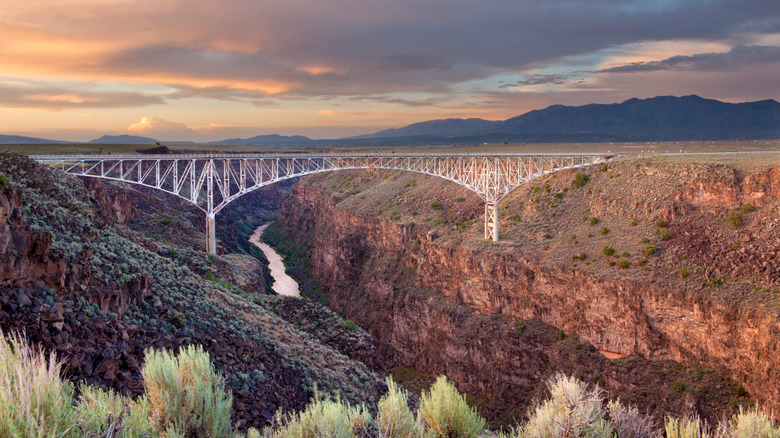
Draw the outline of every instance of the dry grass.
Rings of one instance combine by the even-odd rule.
[[[7,340],[0,332],[0,437],[56,437],[75,436],[76,412],[72,409],[73,385],[60,379],[61,365],[53,353],[46,355],[39,349],[30,347],[22,336],[14,334]]]

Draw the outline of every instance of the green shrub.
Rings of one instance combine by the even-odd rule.
[[[435,210],[442,210],[443,208],[443,206],[440,201],[434,200],[430,202],[428,206],[432,209]]]
[[[677,392],[680,393],[684,392],[686,390],[686,386],[682,381],[678,380],[672,385],[672,389]]]
[[[349,331],[353,331],[357,329],[357,325],[351,320],[347,319],[342,325],[342,329]]]
[[[601,168],[600,171],[603,172],[607,172],[609,168],[609,164],[608,163],[604,163]]]
[[[742,226],[744,222],[744,218],[742,214],[736,211],[732,211],[727,217],[726,220],[727,224],[731,225],[735,228]]]
[[[667,223],[662,219],[660,219],[655,221],[655,225],[659,228],[663,228],[667,226]]]
[[[682,268],[680,272],[680,277],[684,279],[685,277],[686,279],[689,275],[689,274],[686,268]]]
[[[704,438],[709,436],[706,430],[706,425],[696,417],[679,419],[668,417],[665,425],[666,437],[669,438]]]
[[[644,266],[647,262],[647,260],[643,258],[641,258],[637,261],[637,265],[642,266]]]
[[[14,334],[8,340],[0,333],[0,437],[21,437],[78,436],[75,429],[76,414],[72,406],[74,389],[71,383],[62,381],[60,377],[61,367],[53,352],[48,357],[39,349],[34,349],[28,346],[25,339]]]
[[[76,408],[79,427],[81,434],[88,437],[119,436],[126,438],[141,438],[151,436],[153,431],[148,420],[148,401],[145,397],[141,397],[135,402],[112,391],[106,391],[100,388],[88,385],[79,387],[81,393],[79,402]]]
[[[465,201],[465,197],[457,197],[453,200],[456,202],[461,203],[459,202],[463,202]]]
[[[744,214],[748,214],[754,211],[755,209],[755,208],[752,204],[748,203],[747,203],[743,205],[741,209]]]
[[[636,218],[635,217],[633,218],[632,219],[630,223],[630,226],[637,226],[638,222]]]
[[[750,437],[761,438],[776,438],[780,437],[780,427],[774,427],[773,421],[766,413],[753,409],[745,411],[741,406],[739,412],[731,417],[728,422],[722,422],[714,435],[726,438]]]
[[[365,407],[353,407],[339,399],[331,400],[323,397],[315,388],[314,397],[304,411],[283,416],[280,410],[276,415],[276,424],[282,426],[274,432],[267,432],[264,436],[276,438],[318,438],[323,437],[346,438],[367,436],[371,423],[370,415]]]
[[[615,250],[612,248],[608,246],[604,246],[603,249],[603,251],[604,255],[608,256],[612,256],[615,254]]]
[[[667,240],[672,238],[672,233],[666,228],[659,228],[658,231],[658,235],[659,239],[663,240]]]
[[[657,252],[657,248],[655,245],[649,244],[644,246],[643,250],[646,255],[653,255]]]
[[[428,392],[422,395],[418,412],[418,416],[425,425],[426,431],[437,437],[444,438],[452,438],[456,437],[465,438],[475,437],[483,431],[486,422],[473,408],[469,407],[464,398],[444,375],[438,377]]]
[[[605,235],[609,233],[609,229],[607,227],[603,227],[601,231],[601,235]]]
[[[585,383],[559,373],[550,379],[547,384],[551,394],[550,399],[539,405],[531,412],[529,420],[522,428],[520,436],[525,437],[555,438],[567,436],[576,437],[611,438],[612,434],[611,427],[604,417],[601,392],[598,388],[588,389]]]
[[[9,180],[8,179],[4,174],[0,173],[0,186],[6,187],[8,183]]]
[[[580,188],[584,186],[588,181],[589,180],[589,176],[585,173],[579,173],[577,174],[576,174],[572,183],[572,185],[576,188]]]
[[[611,267],[616,265],[616,262],[613,260],[612,259],[609,263],[610,268]]]
[[[380,400],[377,407],[378,411],[376,425],[379,431],[379,436],[385,437],[404,438],[414,438],[422,435],[420,428],[408,406],[408,395],[406,391],[398,386],[389,376],[386,380],[388,391]]]
[[[545,239],[550,239],[551,237],[552,236],[548,233],[545,233],[544,236]]]
[[[232,394],[225,391],[222,379],[211,365],[209,355],[199,346],[191,345],[180,349],[177,357],[168,352],[150,349],[145,352],[145,362],[142,372],[149,402],[149,412],[154,428],[165,434],[178,433],[187,436],[227,437],[231,435],[230,413],[232,404]]]
[[[590,225],[594,225],[600,222],[598,217],[591,217],[589,220]]]
[[[622,259],[618,264],[618,265],[621,269],[625,269],[629,267],[629,263],[628,260]]]

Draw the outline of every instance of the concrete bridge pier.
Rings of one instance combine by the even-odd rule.
[[[214,214],[207,214],[206,219],[206,227],[207,247],[207,251],[209,255],[216,255],[216,235],[215,218]]]
[[[485,239],[491,239],[495,242],[499,241],[498,240],[498,209],[497,204],[485,203]]]

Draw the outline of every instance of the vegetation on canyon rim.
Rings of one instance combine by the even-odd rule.
[[[27,334],[48,351],[61,350],[71,341],[75,349],[83,348],[73,331],[55,329],[55,324],[74,325],[72,314],[86,317],[84,326],[101,324],[120,329],[139,326],[139,342],[131,345],[155,345],[170,371],[181,368],[181,355],[171,355],[183,346],[203,344],[203,354],[195,354],[204,374],[212,376],[202,390],[216,395],[207,414],[224,426],[214,430],[248,430],[235,416],[237,411],[256,416],[252,397],[266,397],[276,390],[294,391],[296,402],[282,407],[286,413],[276,417],[280,427],[264,433],[282,436],[307,436],[305,426],[295,435],[293,426],[313,418],[348,426],[342,436],[352,436],[357,425],[377,436],[422,436],[433,431],[433,424],[445,425],[450,400],[459,419],[474,411],[463,403],[451,385],[440,384],[448,395],[439,398],[438,421],[428,422],[420,407],[409,409],[405,393],[393,383],[377,386],[378,374],[354,361],[354,347],[369,338],[358,325],[306,300],[285,300],[236,286],[234,280],[243,275],[230,257],[209,257],[196,250],[156,239],[152,242],[141,235],[105,220],[95,209],[95,202],[77,179],[58,175],[21,159],[4,159],[0,167],[5,187],[24,199],[20,216],[8,220],[21,221],[38,234],[52,233],[51,258],[63,257],[82,274],[68,272],[76,290],[68,291],[49,287],[0,287],[1,322],[6,330],[23,309],[30,315]],[[577,431],[582,436],[616,432],[621,436],[655,436],[665,429],[670,436],[702,436],[702,422],[684,419],[668,424],[654,423],[626,405],[604,404],[603,395],[580,380],[558,377],[549,383],[551,400],[555,399],[554,387],[560,379],[567,392],[564,402],[577,395],[584,405],[569,412],[552,402],[543,402],[534,408],[528,421],[517,425],[511,436],[561,436],[558,429],[545,428],[545,418],[552,418],[553,426],[592,417],[595,422]],[[77,402],[73,412],[63,407],[61,421],[75,416],[82,430],[96,431],[92,436],[105,436],[108,428],[128,424],[126,437],[134,430],[180,432],[185,426],[160,427],[158,419],[187,413],[151,411],[149,386],[132,401],[109,390],[76,382],[69,395]],[[447,219],[460,206],[472,200],[452,195],[431,208],[423,196],[413,210],[397,203],[385,211],[402,225],[412,217],[422,223],[431,215],[441,215],[445,238],[469,229],[470,217]],[[624,260],[642,253],[642,245],[633,241],[633,248],[619,240],[622,228],[608,212],[597,214],[610,228],[579,262],[601,263],[601,245],[615,248],[605,261]],[[146,276],[150,278],[152,297],[121,310],[96,303],[94,292],[120,290]],[[764,414],[747,411],[706,432],[714,436],[739,436],[745,426],[767,431],[753,436],[775,436],[776,431]],[[645,254],[652,264],[671,254],[671,243],[683,236],[672,221],[672,236],[662,244],[658,223],[652,228],[640,214],[645,233],[657,247]],[[551,196],[548,206],[528,202],[541,216],[574,198],[553,181],[538,188]],[[187,225],[188,215],[176,213],[151,216],[161,229]],[[485,435],[479,417],[475,416],[448,436],[468,436],[470,430]],[[68,383],[61,381],[51,386],[65,390],[48,392],[59,406],[68,406]],[[114,370],[94,370],[89,383],[105,386]],[[63,320],[32,319],[35,312],[44,316],[58,305],[65,307]],[[569,236],[562,232],[545,230],[544,245],[551,241],[557,246]],[[232,392],[234,418],[225,418],[225,407]],[[647,435],[625,431],[628,423],[649,431]],[[289,241],[289,255],[307,250]],[[298,268],[304,275],[309,275],[302,252]],[[582,234],[568,243],[599,239]],[[93,363],[97,369],[112,357],[108,354]],[[636,421],[613,422],[622,413]],[[185,384],[188,379],[171,380],[168,387]],[[600,179],[595,177],[579,190],[587,190]],[[635,272],[640,260],[625,267],[627,272]],[[214,365],[206,369],[203,355],[208,354]],[[701,275],[694,267],[689,265],[691,279]],[[143,364],[137,372],[147,385]],[[92,415],[105,407],[110,416]],[[226,344],[226,348],[216,348],[213,339]],[[384,433],[382,427],[400,431],[396,434]],[[172,339],[186,339],[185,345],[173,343]],[[680,393],[693,392],[680,383]],[[745,212],[747,225],[756,220]],[[31,335],[30,326],[44,332]],[[572,251],[567,249],[565,256],[570,263]],[[149,357],[137,352],[139,362]],[[676,267],[674,278],[683,277]],[[283,381],[284,388],[270,386]],[[27,298],[32,304],[18,304]],[[62,357],[71,364],[74,357]],[[559,218],[567,217],[558,208]]]
[[[338,398],[332,399],[317,392],[304,411],[276,415],[276,426],[263,430],[249,429],[246,435],[234,432],[229,420],[233,399],[203,348],[195,346],[182,347],[176,356],[165,350],[147,350],[143,371],[146,393],[134,400],[97,387],[79,384],[76,397],[73,384],[61,379],[61,364],[54,353],[47,356],[42,350],[30,347],[21,335],[13,334],[8,338],[0,337],[0,437],[146,437],[271,437],[275,438],[356,437],[404,437],[473,438],[479,436],[530,438],[586,437],[601,438],[660,438],[664,430],[668,438],[780,438],[780,430],[765,413],[758,410],[742,410],[713,429],[696,418],[668,418],[663,428],[635,408],[621,404],[620,400],[605,402],[602,391],[573,377],[557,374],[548,381],[549,397],[530,411],[528,420],[510,431],[494,433],[484,429],[485,422],[443,375],[422,395],[415,413],[409,408],[409,393],[387,378],[388,391],[377,403],[375,414],[365,405],[352,405]]]

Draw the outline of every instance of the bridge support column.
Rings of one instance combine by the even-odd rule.
[[[498,217],[497,213],[498,211],[497,204],[491,204],[487,203],[489,204],[485,204],[485,239],[491,239],[491,237],[493,241],[498,241]]]
[[[209,255],[216,255],[216,249],[215,216],[212,214],[207,214],[206,219],[206,227],[207,247],[207,251]]]

